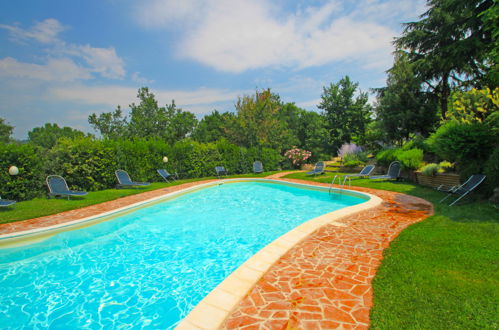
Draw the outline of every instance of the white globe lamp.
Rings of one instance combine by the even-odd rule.
[[[19,169],[15,166],[10,166],[9,170],[8,170],[10,175],[13,176],[18,175],[19,173]]]

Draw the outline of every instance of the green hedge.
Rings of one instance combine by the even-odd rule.
[[[213,143],[201,143],[188,139],[177,142],[172,146],[158,139],[110,140],[97,140],[87,137],[73,139],[60,139],[52,149],[41,151],[32,145],[0,144],[0,165],[2,169],[0,176],[1,192],[2,197],[17,200],[26,200],[46,193],[45,180],[47,175],[54,174],[63,176],[71,189],[92,191],[115,187],[116,183],[115,170],[120,169],[126,170],[134,181],[162,181],[161,177],[157,174],[156,169],[165,168],[171,172],[178,172],[182,178],[195,178],[215,175],[214,166],[224,165],[230,174],[251,173],[254,160],[261,160],[266,171],[276,170],[284,159],[276,150],[264,148],[242,148],[223,140]],[[15,164],[21,172],[17,177],[11,177],[8,173],[8,168]],[[170,160],[165,164],[163,160],[164,155]]]
[[[28,144],[21,145],[0,143],[0,197],[7,199],[13,199],[18,201],[31,199],[40,195],[45,192],[44,187],[45,177],[43,168],[44,156],[36,147]],[[19,170],[19,174],[15,176],[10,176],[8,172],[10,166],[16,166]]]

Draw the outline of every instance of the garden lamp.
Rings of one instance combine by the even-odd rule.
[[[8,171],[11,176],[14,176],[19,174],[19,169],[15,166],[10,166],[9,170]]]

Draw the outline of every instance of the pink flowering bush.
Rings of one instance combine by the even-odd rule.
[[[305,161],[311,157],[311,153],[312,152],[294,147],[292,148],[294,149],[287,150],[284,155],[286,157],[290,160],[295,168],[299,168]]]

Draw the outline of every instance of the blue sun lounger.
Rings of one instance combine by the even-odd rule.
[[[469,177],[468,180],[461,185],[448,188],[447,189],[443,186],[438,187],[438,190],[448,192],[450,193],[439,202],[441,203],[449,197],[454,194],[459,195],[460,196],[449,205],[450,207],[456,203],[465,196],[472,191],[485,180],[486,176],[481,174],[476,174]]]
[[[216,166],[215,169],[217,177],[220,179],[220,177],[224,175],[228,175],[228,171],[223,167],[225,166]]]
[[[263,165],[261,161],[255,161],[253,164],[253,172],[256,173],[260,173],[264,172]]]
[[[349,174],[345,175],[345,177],[365,177],[370,175],[373,171],[375,167],[375,165],[366,165],[359,173]]]
[[[64,178],[58,175],[49,175],[46,179],[46,183],[49,189],[49,193],[48,194],[49,198],[53,196],[55,197],[59,196],[63,197],[65,196],[69,200],[71,196],[75,197],[79,197],[87,195],[88,193],[84,191],[80,191],[70,190]]]
[[[325,167],[325,163],[322,161],[316,163],[313,171],[307,173],[307,175],[319,175],[324,173]]]
[[[118,180],[118,183],[117,188],[128,187],[143,186],[147,186],[151,184],[147,182],[136,182],[132,181],[129,175],[126,171],[122,170],[116,170],[115,173]]]
[[[165,169],[157,169],[158,174],[167,182],[174,181],[178,180],[178,175],[177,173],[173,174],[171,174]]]
[[[12,206],[16,204],[16,201],[12,200],[10,200],[2,199],[0,195],[0,207],[7,207]]]
[[[396,180],[399,178],[401,169],[401,165],[400,162],[396,161],[395,161],[391,163],[389,167],[388,172],[386,175],[372,176],[369,177],[369,179],[392,179]]]

